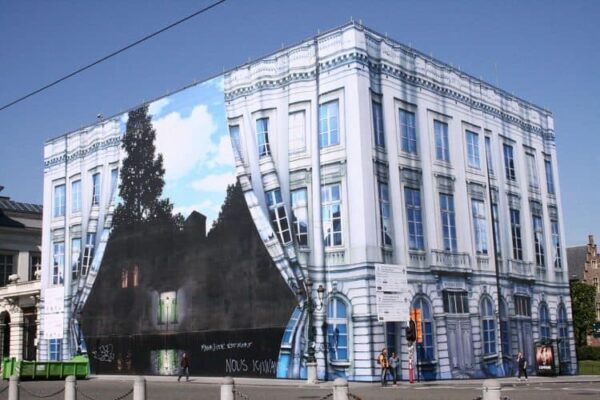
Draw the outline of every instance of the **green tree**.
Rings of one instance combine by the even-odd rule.
[[[570,285],[572,303],[573,317],[573,323],[575,334],[575,338],[578,346],[582,346],[586,345],[587,335],[595,321],[595,287],[584,282],[580,281],[572,281]]]
[[[120,175],[119,194],[123,202],[116,207],[113,218],[113,228],[117,230],[127,227],[133,227],[142,224],[158,224],[176,227],[182,223],[181,215],[172,216],[173,205],[169,200],[160,198],[164,187],[164,172],[162,153],[155,156],[156,150],[155,144],[156,132],[152,125],[151,117],[148,113],[148,105],[143,106],[130,112],[126,127],[126,132],[122,141],[122,147],[127,155],[123,161]]]

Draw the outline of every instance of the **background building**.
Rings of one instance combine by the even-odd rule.
[[[0,356],[5,357],[13,357],[19,360],[35,360],[36,356],[38,317],[38,310],[40,295],[41,249],[42,223],[42,205],[17,202],[5,196],[0,196]],[[4,188],[0,186],[0,191]]]

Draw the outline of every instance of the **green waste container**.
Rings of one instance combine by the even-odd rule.
[[[2,375],[4,379],[9,379],[11,375],[16,375],[23,379],[41,380],[42,379],[63,379],[68,376],[72,375],[79,379],[86,378],[89,374],[89,359],[85,356],[76,356],[70,360],[60,361],[18,361],[13,358],[4,358],[2,367],[3,367]]]

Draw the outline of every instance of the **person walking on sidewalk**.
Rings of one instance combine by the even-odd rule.
[[[400,360],[396,352],[394,351],[393,351],[391,356],[389,359],[389,367],[392,375],[393,383],[395,386],[397,384],[398,374],[398,369],[400,364]]]
[[[379,356],[378,357],[378,362],[380,366],[381,372],[381,385],[386,387],[387,383],[387,374],[389,370],[389,363],[388,359],[387,348],[383,348]]]
[[[185,374],[186,378],[186,382],[189,382],[189,360],[187,354],[184,352],[182,355],[180,362],[180,370],[178,378],[178,382],[180,382],[181,377]]]
[[[527,362],[522,352],[520,351],[519,350],[517,357],[518,371],[518,375],[519,381],[522,381],[522,375],[526,376],[525,377],[525,381],[529,380],[528,379],[526,368],[527,368]]]

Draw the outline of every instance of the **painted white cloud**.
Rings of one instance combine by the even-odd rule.
[[[154,116],[160,113],[164,107],[165,107],[172,102],[169,98],[162,98],[150,104],[148,110],[148,114]]]
[[[127,124],[129,116],[129,113],[126,113],[122,114],[121,118],[121,122],[125,125]]]
[[[183,118],[176,112],[170,113],[153,122],[157,135],[156,143],[158,152],[164,154],[165,180],[174,180],[184,176],[193,169],[198,162],[206,160],[215,146],[211,142],[210,136],[216,131],[217,125],[212,116],[205,105],[198,105],[192,111],[188,118]]]
[[[215,150],[211,156],[209,164],[210,167],[221,166],[235,166],[233,152],[231,143],[229,135],[224,135],[221,139]]]
[[[232,171],[231,173],[225,173],[219,174],[209,175],[201,179],[195,181],[191,184],[194,189],[198,191],[213,192],[223,193],[224,194],[228,185],[235,183],[236,179],[235,175]]]

